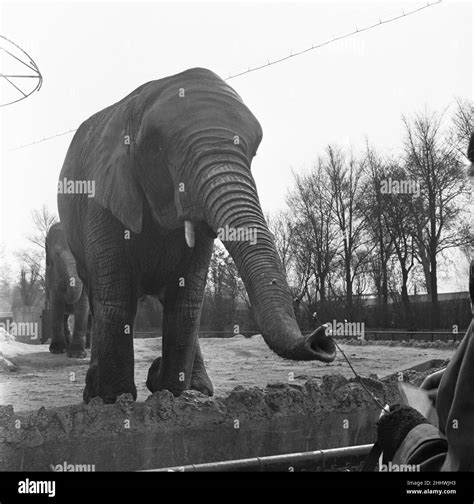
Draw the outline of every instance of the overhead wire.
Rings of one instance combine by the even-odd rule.
[[[296,52],[292,52],[288,55],[277,59],[273,61],[268,60],[265,64],[253,67],[241,72],[229,75],[225,80],[230,80],[283,62],[290,59],[331,44],[349,37],[368,31],[414,14],[438,4],[443,0],[437,0],[433,2],[428,2],[422,6],[407,12],[402,11],[402,14],[383,20],[379,19],[379,22],[364,27],[360,29],[356,27],[356,29],[346,34],[335,37],[326,41]],[[14,151],[57,138],[76,131],[78,128],[71,128],[71,129],[25,144],[14,147],[9,151]]]

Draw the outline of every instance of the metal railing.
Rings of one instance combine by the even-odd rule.
[[[450,331],[414,331],[392,330],[364,330],[364,338],[369,341],[371,340],[376,341],[384,340],[399,341],[407,341],[411,340],[430,341],[432,342],[436,340],[447,341],[460,341],[468,328],[464,329],[459,329],[457,334]],[[222,331],[204,330],[199,332],[199,338],[231,338],[235,336],[235,333],[231,331]],[[161,335],[161,330],[150,330],[148,331],[134,331],[134,336],[138,338],[156,337]],[[339,340],[357,338],[357,335],[333,335],[333,337]],[[259,330],[251,331],[244,330],[240,334],[249,337],[253,335],[259,334]],[[309,335],[314,331],[302,331],[302,335]]]
[[[389,330],[364,330],[364,338],[369,341],[371,340],[378,341],[382,340],[399,341],[407,341],[411,340],[428,341],[432,342],[436,340],[447,341],[451,340],[456,341],[462,339],[467,329],[465,330],[458,330],[458,334],[451,331],[411,331]],[[341,338],[351,339],[351,336],[338,336]]]
[[[283,471],[287,472],[300,470],[325,471],[350,470],[355,467],[359,469],[365,460],[373,446],[372,444],[361,445],[339,448],[270,456],[227,461],[161,468],[144,471],[148,472],[219,472],[242,471]]]

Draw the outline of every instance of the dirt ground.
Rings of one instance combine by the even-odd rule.
[[[64,355],[49,354],[48,345],[33,345],[2,341],[0,345],[0,353],[17,366],[17,371],[10,371],[6,366],[0,366],[0,405],[13,405],[16,412],[36,410],[42,407],[52,407],[81,403],[88,360],[69,359]],[[287,382],[293,378],[296,383],[312,378],[322,379],[323,375],[339,373],[350,379],[354,375],[340,353],[332,364],[325,364],[317,361],[303,362],[288,361],[277,356],[267,346],[259,335],[249,339],[239,336],[229,339],[201,339],[201,346],[209,374],[214,384],[216,396],[224,396],[237,385],[265,387],[268,383]],[[448,359],[453,355],[454,349],[417,348],[394,346],[395,347],[341,345],[357,372],[364,377],[374,373],[380,378],[431,359]],[[161,355],[161,339],[135,339],[135,380],[138,391],[138,400],[144,401],[149,395],[145,385],[148,368],[155,357]]]

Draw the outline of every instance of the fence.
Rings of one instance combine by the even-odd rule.
[[[459,329],[457,333],[446,331],[411,331],[389,330],[384,329],[380,330],[364,330],[364,339],[368,341],[408,341],[412,340],[425,341],[433,341],[437,340],[446,341],[460,341],[463,337],[467,329]],[[217,331],[205,330],[199,332],[199,338],[231,338],[237,335],[232,331]],[[153,338],[161,335],[161,329],[146,331],[134,331],[134,338]],[[342,341],[359,337],[356,335],[333,335],[334,338]],[[239,334],[246,337],[250,337],[260,333],[256,330],[254,331],[243,331]],[[309,335],[314,331],[302,331],[302,335]]]
[[[392,331],[382,330],[372,331],[364,330],[364,339],[368,341],[372,340],[375,341],[408,341],[412,340],[423,341],[430,341],[432,342],[436,340],[445,341],[460,341],[465,333],[467,329],[465,330],[461,330],[457,333],[446,331]],[[341,336],[338,338],[349,339],[351,336]]]

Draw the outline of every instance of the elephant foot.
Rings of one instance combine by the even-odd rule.
[[[191,389],[196,390],[207,396],[213,396],[214,392],[213,385],[205,369],[202,371],[196,371],[193,369],[191,384]]]
[[[86,350],[80,347],[75,348],[73,347],[69,347],[67,351],[67,356],[68,358],[72,358],[83,359],[87,357],[87,353]]]
[[[160,390],[164,389],[160,382],[159,371],[162,357],[157,357],[153,362],[148,371],[146,385],[149,391],[153,393]]]
[[[185,389],[184,383],[180,385],[175,383],[171,383],[164,378],[160,372],[162,357],[157,357],[153,362],[149,369],[146,382],[147,389],[152,393],[163,390],[168,390],[175,396],[179,396]]]
[[[66,352],[66,345],[65,343],[55,342],[51,342],[49,349],[50,353],[57,354],[61,354]]]
[[[99,372],[97,363],[92,363],[89,368],[86,375],[86,385],[83,392],[83,399],[87,404],[93,397],[101,397],[105,404],[114,404],[118,396],[126,393],[130,393],[135,401],[137,397],[137,391],[134,383],[128,384],[129,385],[118,383],[110,378],[110,381],[104,384],[99,382]]]
[[[173,395],[178,396],[185,390],[183,387],[178,388],[174,386],[165,385],[163,378],[159,374],[162,357],[158,357],[153,362],[149,369],[146,384],[147,388],[153,393],[162,390],[166,389],[173,393]],[[195,365],[193,369],[190,387],[191,390],[196,390],[207,396],[212,396],[214,392],[212,383],[204,367]]]

